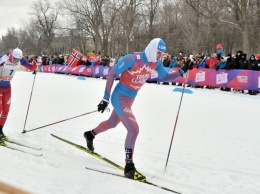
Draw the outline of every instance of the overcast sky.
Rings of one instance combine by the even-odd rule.
[[[18,29],[23,26],[21,20],[26,20],[30,16],[28,12],[30,11],[30,4],[31,6],[34,1],[41,1],[39,0],[0,0],[0,38],[2,35],[6,35],[8,27],[9,28],[14,27],[17,29]],[[53,1],[58,1],[56,0],[48,0],[52,3],[50,4],[53,4]]]

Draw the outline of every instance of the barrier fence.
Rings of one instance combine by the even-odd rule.
[[[204,68],[198,69],[195,68],[188,72],[187,84],[194,86],[202,86],[223,87],[227,87],[236,89],[241,90],[260,90],[260,71],[244,70],[224,70],[220,69],[216,71],[215,69],[208,69]],[[92,77],[102,77],[106,78],[108,74],[112,67],[106,67],[97,65],[95,66],[89,66],[81,65],[76,67],[72,67],[64,65],[48,65],[40,67],[41,71],[46,73],[50,73],[71,74]],[[163,82],[163,80],[159,78],[156,70],[152,75],[147,81]],[[170,81],[180,83],[184,83],[184,78],[180,77]],[[168,72],[173,70],[178,71],[178,68],[166,68]],[[118,78],[121,76],[119,74]]]

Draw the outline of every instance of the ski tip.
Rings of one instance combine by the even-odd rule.
[[[26,133],[26,130],[25,130],[20,133],[24,134]]]

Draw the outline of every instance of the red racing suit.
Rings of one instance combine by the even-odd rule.
[[[20,66],[21,65],[30,70],[35,70],[37,67],[36,62],[33,62],[33,64],[28,63],[23,57],[18,63],[12,63],[7,55],[5,55],[0,58],[0,126],[4,126],[5,123],[9,112],[9,110],[11,103],[11,81],[16,71]]]

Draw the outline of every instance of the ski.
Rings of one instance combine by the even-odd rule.
[[[57,136],[53,134],[50,134],[57,139],[58,139],[70,145],[79,149],[80,150],[85,152],[102,161],[107,163],[112,166],[120,170],[124,171],[124,168],[121,166],[106,158],[95,152],[91,151],[85,147],[72,142]]]
[[[105,171],[103,171],[91,168],[85,167],[88,170],[94,171],[96,172],[110,175],[120,177],[131,180],[140,182],[146,184],[162,189],[173,193],[180,194],[182,193],[166,188],[167,187],[164,187],[160,186],[156,184],[152,183],[148,181],[141,181],[130,179],[122,175],[120,175],[118,174]]]
[[[32,145],[21,143],[17,141],[11,140],[7,138],[6,137],[4,141],[7,142],[21,146],[35,150],[42,150],[42,148],[39,148]]]
[[[4,145],[0,145],[1,146],[12,150],[17,151],[28,154],[38,157],[42,156],[44,154],[38,154],[30,152],[28,152],[24,150],[18,148],[12,147],[8,145],[2,146]]]
[[[95,152],[91,151],[85,147],[60,137],[53,134],[50,135],[57,139],[62,141],[74,147],[79,149],[80,150],[85,152],[102,161],[107,163],[112,166],[122,171],[124,171],[124,168],[121,166],[106,158]],[[160,186],[155,184],[148,181],[144,181],[146,182],[141,182],[143,183],[148,184],[161,189],[178,194],[180,194],[180,193],[170,189],[163,187]],[[117,174],[103,171],[98,170],[86,167],[86,169],[94,171],[101,173],[108,174],[124,178],[128,178],[122,175]],[[133,181],[137,181],[140,182],[142,181],[135,180]],[[132,180],[131,178],[130,180]]]

